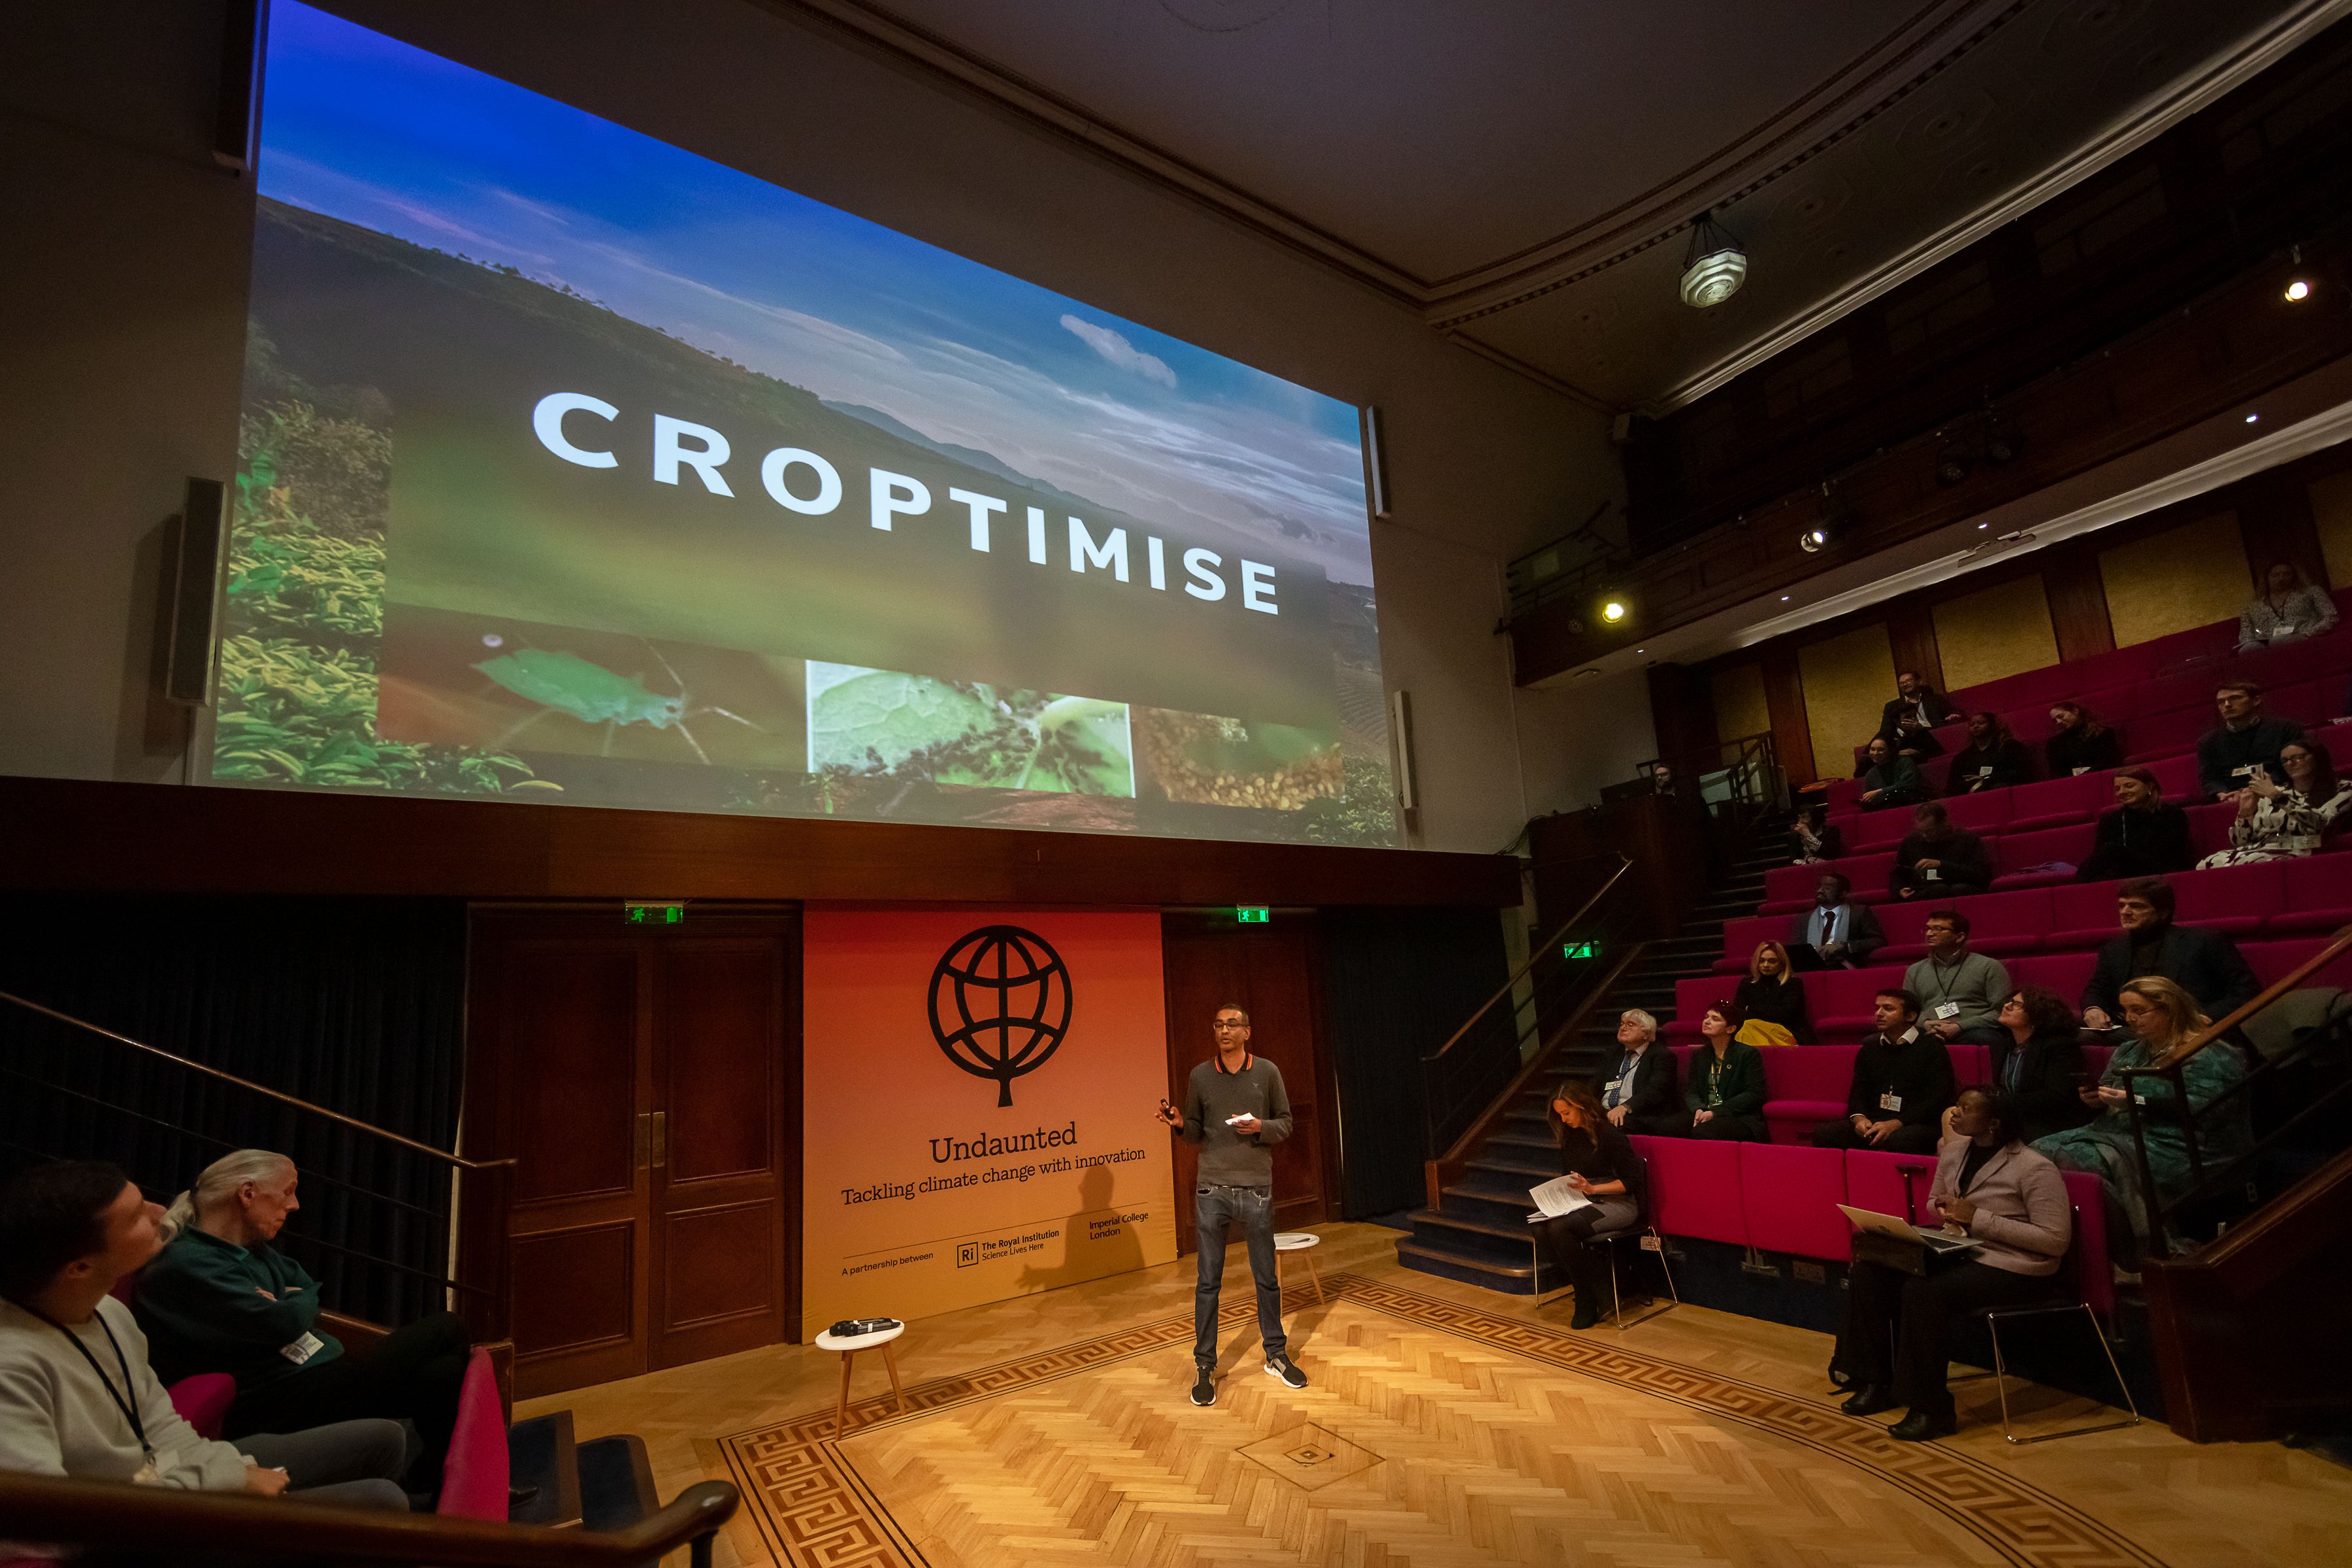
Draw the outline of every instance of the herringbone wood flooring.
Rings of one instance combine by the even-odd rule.
[[[1821,1373],[1823,1336],[1685,1306],[1629,1333],[1566,1331],[1566,1304],[1506,1298],[1397,1269],[1389,1230],[1325,1226],[1326,1286],[1346,1274],[1328,1310],[1296,1290],[1285,1317],[1312,1388],[1296,1394],[1260,1374],[1243,1271],[1228,1275],[1223,1393],[1211,1411],[1188,1405],[1191,1261],[913,1323],[900,1345],[910,1413],[895,1410],[880,1367],[860,1361],[848,1436],[830,1432],[838,1360],[806,1347],[779,1346],[535,1402],[522,1413],[572,1405],[583,1436],[629,1430],[646,1436],[664,1496],[708,1474],[744,1485],[746,1509],[719,1561],[977,1568],[998,1563],[1943,1563],[2236,1565],[2339,1563],[2352,1522],[2352,1474],[2273,1444],[2194,1447],[2154,1425],[2020,1450],[2000,1443],[1988,1383],[1959,1385],[1964,1432],[1939,1444],[1898,1446],[1876,1424],[1843,1417]],[[1381,1457],[1322,1486],[1278,1479],[1290,1451],[1319,1446],[1311,1427]],[[2026,1387],[2020,1410],[2027,1424],[2080,1415],[2083,1405]]]

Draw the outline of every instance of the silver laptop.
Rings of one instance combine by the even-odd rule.
[[[1940,1231],[1921,1228],[1897,1216],[1841,1204],[1837,1205],[1856,1230],[1919,1241],[1938,1252],[1958,1252],[1979,1247],[1982,1244],[1976,1238],[1947,1236]]]

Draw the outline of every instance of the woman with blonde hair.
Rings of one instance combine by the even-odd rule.
[[[1780,942],[1769,940],[1759,942],[1751,953],[1748,977],[1738,983],[1731,1002],[1741,1020],[1734,1038],[1759,1048],[1810,1043],[1812,1036],[1805,989],[1794,972],[1786,948]]]
[[[2193,997],[2176,982],[2160,976],[2141,976],[2120,987],[2119,1003],[2126,1033],[2097,1083],[2079,1090],[2082,1104],[2098,1113],[2085,1125],[2051,1133],[2032,1145],[2063,1169],[2094,1172],[2129,1222],[2131,1233],[2159,1250],[2164,1242],[2151,1234],[2153,1205],[2186,1188],[2195,1173],[2188,1152],[2188,1121],[2242,1083],[2245,1069],[2235,1047],[2223,1038],[2193,1052],[2189,1049],[2211,1025]],[[2242,1102],[2234,1114],[2199,1121],[2198,1142],[2209,1171],[2243,1150],[2246,1112]],[[2127,1072],[2181,1063],[2188,1104],[2184,1108],[2169,1079],[2147,1074],[2126,1079]],[[2146,1191],[2132,1124],[2135,1100],[2155,1192]]]
[[[290,1431],[360,1417],[411,1418],[425,1445],[408,1470],[412,1491],[436,1491],[471,1347],[465,1328],[453,1314],[436,1312],[350,1350],[319,1327],[322,1306],[315,1279],[275,1245],[289,1215],[299,1210],[299,1173],[289,1158],[267,1150],[240,1150],[211,1163],[165,1211],[165,1246],[138,1276],[132,1305],[158,1374],[167,1382],[206,1371],[230,1373],[238,1384],[222,1431],[230,1439],[256,1433]]]

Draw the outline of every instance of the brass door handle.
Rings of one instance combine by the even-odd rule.
[[[652,1114],[652,1164],[656,1168],[667,1167],[667,1111],[658,1111]]]

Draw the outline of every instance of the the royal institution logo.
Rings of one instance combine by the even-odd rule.
[[[1061,958],[1041,935],[1020,927],[992,924],[971,931],[952,943],[935,966],[928,998],[929,1018],[935,1040],[956,1068],[999,1084],[999,1107],[1010,1107],[1013,1079],[1041,1068],[1061,1044],[1070,1023],[1073,997],[1069,974]]]

